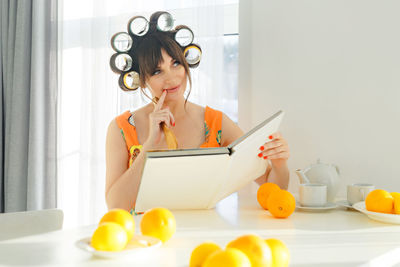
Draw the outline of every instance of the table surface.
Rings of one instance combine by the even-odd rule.
[[[91,236],[97,225],[87,226],[57,231],[0,242],[0,265],[5,266],[23,265],[32,266],[134,266],[159,266],[188,266],[191,251],[199,244],[206,241],[213,241],[223,247],[231,240],[241,235],[251,233],[256,234],[264,238],[276,238],[285,242],[290,251],[291,257],[290,266],[400,266],[400,225],[382,223],[372,220],[360,212],[340,207],[333,210],[318,212],[305,212],[297,209],[288,219],[277,219],[272,217],[269,212],[261,209],[256,201],[255,196],[241,195],[235,193],[219,203],[215,209],[207,210],[173,211],[177,222],[177,231],[173,238],[164,244],[149,255],[111,259],[98,258],[78,248],[75,243],[80,239]],[[141,216],[135,216],[137,234]]]

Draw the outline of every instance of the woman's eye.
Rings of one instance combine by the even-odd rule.
[[[156,75],[160,73],[160,70],[155,70],[152,75],[154,75],[152,76]]]
[[[180,64],[180,62],[178,61],[176,61],[172,64],[175,66],[181,65]]]

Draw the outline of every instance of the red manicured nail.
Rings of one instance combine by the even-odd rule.
[[[175,122],[171,125],[175,126]]]
[[[273,136],[271,135],[270,134],[269,139],[273,139]]]
[[[259,157],[261,158],[262,157],[262,153],[259,153],[258,156]]]
[[[263,150],[264,150],[264,146],[262,146],[258,149]]]
[[[269,157],[265,156],[264,155],[264,159],[267,159]]]

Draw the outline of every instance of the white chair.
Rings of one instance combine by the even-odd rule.
[[[64,215],[62,210],[58,209],[43,209],[45,210],[28,211],[20,212],[4,213],[0,214],[0,241],[20,237],[42,233],[58,230],[60,230],[62,227]]]

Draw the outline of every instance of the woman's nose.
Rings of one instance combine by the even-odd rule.
[[[165,73],[165,81],[166,83],[170,83],[174,81],[176,77],[176,74],[171,70],[166,70]]]

